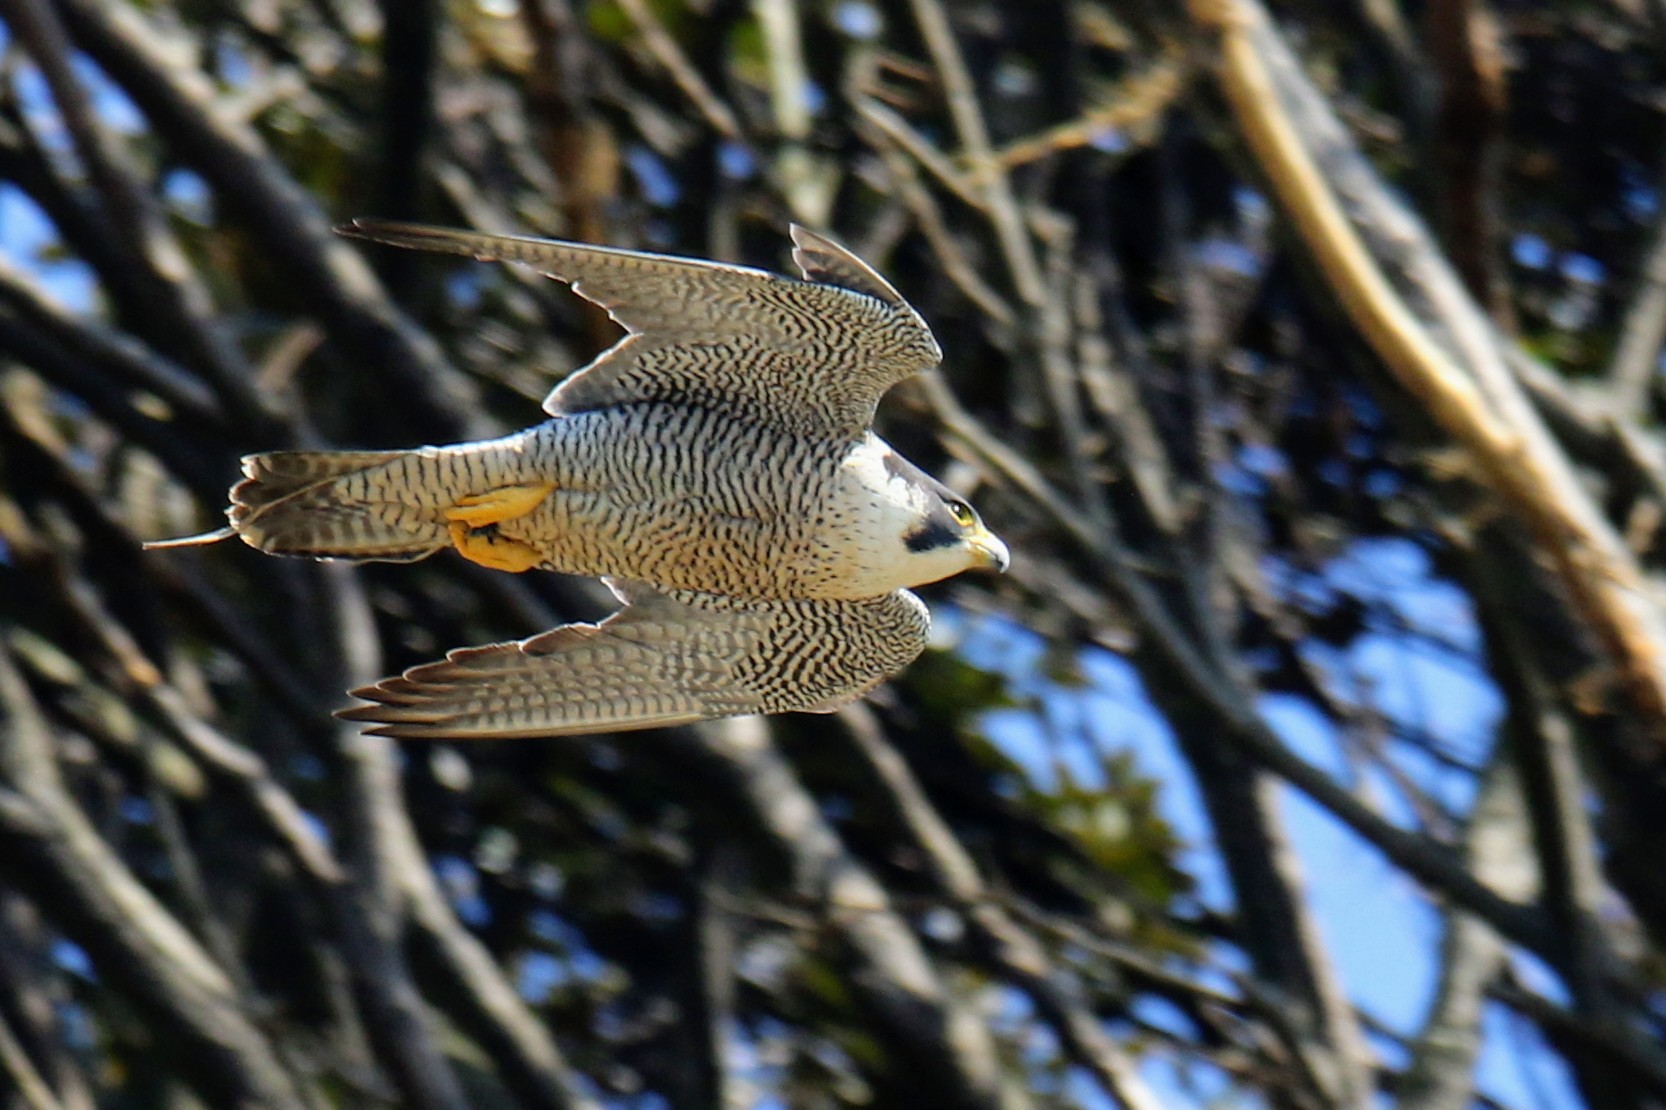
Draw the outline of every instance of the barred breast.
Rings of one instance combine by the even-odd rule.
[[[806,441],[699,407],[643,404],[560,417],[526,433],[526,473],[545,475],[555,488],[534,511],[498,526],[502,534],[547,554],[544,568],[569,573],[629,577],[665,588],[721,593],[743,598],[848,596],[844,580],[849,555],[838,541],[859,509],[839,501],[838,470],[851,445],[836,441]]]

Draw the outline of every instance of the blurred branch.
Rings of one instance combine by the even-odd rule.
[[[1580,462],[1598,468],[1625,490],[1638,490],[1656,505],[1666,505],[1666,450],[1655,435],[1645,430],[1637,416],[1621,413],[1603,397],[1576,393],[1560,375],[1518,346],[1511,346],[1505,352],[1509,365],[1556,436]]]
[[[910,6],[933,62],[969,171],[971,189],[982,198],[984,210],[1002,254],[1018,300],[1029,318],[1022,334],[1035,346],[1049,403],[1070,465],[1078,505],[1092,524],[1103,526],[1110,517],[1103,490],[1091,473],[1078,377],[1069,355],[1069,297],[1063,289],[1048,287],[1042,265],[1027,229],[1007,169],[996,156],[976,91],[943,5],[937,0],[911,0]],[[1072,233],[1060,222],[1051,226],[1056,246],[1068,252]],[[1019,379],[1015,402],[1021,416],[1025,414],[1029,390],[1024,379]]]
[[[1547,350],[1599,351],[1610,293],[1632,294],[1608,379],[1571,380],[1506,343],[1330,112],[1339,110],[1434,224],[1432,67],[1405,12],[1435,19],[1457,99],[1488,111],[1508,79],[1514,113],[1480,120],[1513,177],[1549,188],[1465,196],[1625,273],[1660,74],[1642,27],[1653,1],[1507,15],[1521,65],[1499,70],[1472,25],[1485,0],[1280,5],[1286,33],[1228,0],[1222,88],[1252,69],[1269,180],[1314,185],[1355,243],[1304,283],[1216,98],[1197,95],[1199,20],[1172,4],[898,5],[478,3],[0,0],[0,213],[16,264],[0,267],[0,664],[0,831],[0,967],[0,1082],[18,1103],[88,1110],[95,1100],[587,1108],[602,1101],[872,1103],[989,1108],[1077,1098],[1156,1110],[1148,1062],[1284,1110],[1394,1099],[1427,1110],[1477,1103],[1475,1065],[1504,1005],[1532,1015],[1592,1106],[1643,1106],[1666,1076],[1650,991],[1666,926],[1659,752],[1634,734],[1647,699],[1614,697],[1602,649],[1634,671],[1652,658],[1616,610],[1666,552],[1666,458],[1648,400],[1661,340],[1648,275],[1628,289],[1480,257]],[[774,721],[796,769],[748,721],[609,742],[394,748],[329,723],[338,689],[462,645],[595,613],[587,582],[497,574],[447,553],[417,565],[339,572],[234,546],[141,555],[134,537],[183,530],[197,500],[218,511],[240,451],[320,442],[457,438],[499,428],[482,403],[543,396],[548,376],[617,338],[617,326],[534,273],[399,266],[383,286],[327,225],[377,195],[396,212],[757,261],[763,224],[795,210],[890,267],[951,352],[945,371],[898,389],[887,430],[979,503],[1021,556],[1010,578],[946,587],[971,632],[964,654],[928,657],[881,716],[858,705],[838,725]],[[1373,980],[1336,981],[1272,775],[1290,783],[1412,879],[1446,917],[1442,981],[1417,1036],[1372,1022]],[[1188,850],[1140,757],[1166,728],[1200,784],[1214,836]],[[1372,390],[1337,332],[1334,291],[1409,387]],[[1426,413],[1491,460],[1480,484],[1443,481]],[[1185,874],[1195,850],[1228,867],[1233,913],[1199,901]],[[1564,981],[1532,994],[1509,977],[1511,952],[1537,955]],[[1544,100],[1613,110],[1522,133]],[[31,779],[11,722],[34,715],[46,779]],[[1277,36],[1301,40],[1328,83],[1317,97]],[[1636,554],[1628,567],[1583,531],[1586,510]],[[1476,793],[1480,728],[1510,734]],[[1516,499],[1564,500],[1573,460],[1584,506],[1524,510]],[[1533,561],[1548,536],[1561,545],[1555,576]],[[1490,248],[1472,222],[1452,256]],[[434,338],[399,313],[408,291]],[[1292,705],[1317,727],[1284,732]]]
[[[585,37],[582,22],[568,0],[520,0],[520,17],[534,48],[525,89],[539,152],[560,193],[560,209],[568,223],[565,234],[580,241],[601,242],[606,238],[606,206],[619,191],[621,154],[611,128],[592,104],[598,62]],[[601,307],[585,301],[581,307],[589,345],[599,352],[617,340],[618,328]],[[441,172],[442,181],[454,198],[468,178],[457,172]],[[543,276],[527,272],[520,275],[523,281],[544,283]],[[465,213],[475,219],[478,205],[459,204]]]
[[[51,1094],[51,1105],[66,1110],[94,1110],[95,1104],[87,1079],[65,1042],[65,1023],[69,1018],[70,999],[61,974],[52,964],[47,949],[46,930],[35,907],[14,890],[0,894],[0,1013],[6,1016],[19,1051],[30,1069],[36,1072]]]
[[[14,666],[9,648],[0,647],[0,769],[11,797],[0,809],[0,857],[13,882],[31,895],[92,958],[95,966],[156,1018],[154,1028],[199,1064],[195,1077],[207,1099],[216,1104],[302,1108],[305,1104],[267,1040],[254,1024],[224,973],[109,850],[64,788],[53,762],[50,737],[31,695]]]
[[[947,226],[934,197],[920,182],[915,162],[909,158],[875,125],[870,122],[873,145],[879,150],[903,203],[907,206],[931,248],[943,272],[988,318],[1003,326],[1011,326],[1014,320],[1013,310],[1003,296],[988,284],[968,258]]]
[[[885,738],[871,710],[858,704],[839,713],[852,741],[886,795],[886,801],[914,845],[927,862],[935,886],[957,907],[997,971],[1026,993],[1054,1030],[1075,1062],[1093,1076],[1110,1099],[1127,1110],[1161,1110],[1163,1105],[1136,1071],[1133,1062],[1107,1032],[1081,996],[1080,986],[1068,983],[1029,932],[1014,922],[990,896],[970,857],[932,805],[900,755]]]
[[[272,778],[262,759],[226,738],[189,711],[183,699],[78,581],[58,572],[49,579],[62,585],[64,604],[79,617],[82,634],[91,642],[100,642],[125,678],[124,694],[149,708],[212,776],[240,794],[318,894],[332,904],[361,1005],[372,1018],[371,1033],[381,1056],[406,1052],[421,1043],[407,1026],[410,1007],[419,1006],[395,946],[408,913],[415,940],[431,951],[438,984],[460,1011],[460,1024],[504,1060],[508,1078],[527,1107],[583,1107],[591,1104],[575,1089],[558,1052],[479,944],[467,935],[444,904],[400,806],[380,805],[379,839],[393,859],[393,919],[381,921],[391,940],[379,940],[364,921],[362,869],[352,882],[316,834],[289,793]],[[400,1084],[414,1104],[444,1105],[443,1083],[426,1070],[439,1065],[395,1057],[394,1073],[409,1072]],[[390,754],[384,749],[378,762],[385,770]],[[338,601],[336,611],[351,611]]]
[[[947,157],[896,112],[871,96],[858,93],[854,104],[862,118],[913,159],[947,190],[975,211],[987,213],[988,200],[978,192],[966,174],[957,169]]]
[[[589,1110],[596,1105],[580,1085],[549,1032],[527,1006],[504,971],[487,950],[457,919],[427,866],[407,817],[397,832],[400,853],[416,859],[401,870],[409,917],[410,941],[421,958],[418,967],[433,993],[464,1029],[502,1064],[505,1081],[523,1107],[553,1110]]]
[[[125,335],[69,313],[63,306],[53,301],[24,275],[0,259],[0,311],[15,318],[19,327],[28,327],[51,345],[70,351],[78,362],[131,389],[152,394],[171,410],[173,418],[187,420],[213,438],[230,438],[230,423],[215,397],[195,378]]]
[[[380,0],[378,6],[382,17],[381,68],[381,116],[382,166],[378,215],[395,220],[417,220],[425,215],[423,202],[432,180],[428,154],[434,125],[434,81],[440,13],[434,0]]]
[[[1238,751],[1220,744],[1207,730],[1193,727],[1194,711],[1185,697],[1175,700],[1171,683],[1151,681],[1152,696],[1176,725],[1178,745],[1200,790],[1232,884],[1237,911],[1236,929],[1258,979],[1251,988],[1256,996],[1275,998],[1280,1017],[1275,1025],[1306,1082],[1308,1096],[1321,1104],[1365,1108],[1372,1097],[1374,1063],[1336,970],[1320,938],[1270,776]],[[1227,589],[1234,563],[1218,477],[1228,465],[1222,437],[1214,425],[1215,351],[1221,348],[1219,312],[1193,257],[1189,192],[1179,182],[1165,191],[1160,216],[1184,327],[1184,375],[1191,406],[1184,439],[1192,448],[1174,452],[1203,494],[1162,539],[1171,574],[1152,578],[1170,606],[1212,668],[1242,691],[1253,687],[1233,648],[1240,614]],[[1180,480],[1164,457],[1143,458],[1145,469],[1162,477],[1139,482],[1152,518],[1161,522]]]
[[[1273,778],[1253,766],[1242,751],[1220,744],[1216,738],[1194,727],[1190,711],[1169,701],[1165,687],[1155,686],[1153,695],[1177,723],[1178,740],[1201,794],[1233,885],[1240,942],[1251,960],[1257,982],[1245,988],[1279,1018],[1276,1029],[1287,1044],[1314,1098],[1323,1106],[1366,1110],[1372,1097],[1371,1059],[1304,896],[1304,882],[1276,800]]]
[[[748,822],[767,838],[768,852],[783,857],[790,869],[792,889],[817,905],[823,925],[837,941],[847,972],[846,985],[860,999],[882,1031],[894,1078],[938,1107],[1023,1109],[1032,1100],[1001,1077],[995,1044],[981,1017],[945,986],[912,931],[892,907],[886,891],[863,865],[847,852],[813,800],[800,785],[756,718],[742,718],[691,729],[691,749],[745,812]]]
[[[262,256],[315,308],[332,339],[356,362],[388,379],[389,385],[420,401],[426,434],[456,439],[483,438],[496,432],[476,402],[476,390],[449,367],[433,340],[414,326],[387,298],[368,266],[350,245],[331,234],[331,222],[311,196],[286,174],[253,129],[227,115],[206,78],[169,62],[159,33],[136,9],[102,0],[54,0],[76,41],[136,103],[172,149],[214,187],[221,202],[245,224]]]
[[[1581,1016],[1529,990],[1511,979],[1492,987],[1491,995],[1533,1021],[1548,1039],[1557,1042],[1578,1053],[1589,1055],[1589,1067],[1633,1080],[1642,1087],[1647,1098],[1656,1101],[1666,1097],[1666,1072],[1662,1072],[1660,1055],[1654,1046],[1645,1047],[1641,1039],[1613,1037],[1611,1028],[1593,1026]]]
[[[71,45],[58,16],[46,0],[0,0],[0,12],[38,65],[81,160],[101,200],[107,219],[105,224],[119,267],[141,276],[150,311],[159,312],[158,328],[213,386],[233,415],[258,429],[270,427],[265,410],[254,387],[254,372],[240,350],[223,334],[215,305],[168,229],[153,199],[138,180],[99,120],[86,90],[70,66]]]
[[[343,809],[352,886],[340,892],[351,908],[341,914],[353,973],[367,1017],[367,1030],[380,1058],[386,1061],[406,1105],[433,1110],[466,1110],[469,1104],[456,1073],[440,1049],[436,1027],[403,956],[405,871],[426,864],[406,850],[406,822],[391,745],[385,738],[362,734],[352,723],[335,723],[339,756],[346,779]],[[345,684],[356,686],[375,681],[381,669],[380,648],[370,611],[351,566],[327,566],[323,591],[333,620],[334,646]]]
[[[22,1045],[4,1018],[0,1015],[0,1075],[4,1075],[26,1110],[62,1110],[62,1106],[24,1051]]]
[[[1605,372],[1612,391],[1613,411],[1621,417],[1641,418],[1646,415],[1649,399],[1660,375],[1663,347],[1666,343],[1666,211],[1657,220],[1646,246],[1634,279],[1631,297],[1625,308],[1612,360]]]
[[[1009,275],[1020,300],[1032,309],[1040,309],[1046,302],[1047,291],[1007,173],[995,155],[974,84],[951,27],[946,8],[937,0],[911,0],[911,9],[933,62],[969,171],[970,185],[980,196],[1008,267]]]
[[[459,923],[437,887],[402,800],[392,742],[345,725],[338,728],[339,740],[352,783],[348,809],[359,850],[353,864],[360,886],[359,901],[369,927],[365,944],[373,947],[400,1022],[410,1022],[395,1043],[422,1046],[408,1062],[413,1080],[423,1083],[441,1104],[468,1104],[430,1039],[429,1023],[397,951],[405,934],[425,953],[438,985],[454,1005],[459,1023],[504,1062],[506,1078],[525,1107],[576,1110],[593,1105],[574,1082],[557,1047],[525,1007],[499,967]],[[373,622],[361,588],[349,567],[333,567],[326,591],[337,619],[337,646],[349,685],[364,685],[376,680],[382,668]]]
[[[1488,988],[1505,965],[1506,950],[1498,934],[1484,922],[1455,908],[1445,912],[1439,981],[1429,1011],[1411,1049],[1411,1058],[1397,1092],[1402,1110],[1468,1110],[1475,1098],[1475,1070],[1482,1044],[1482,1017]],[[1477,875],[1521,898],[1530,898],[1538,885],[1535,869],[1526,863],[1529,846],[1525,797],[1509,763],[1506,745],[1500,744],[1482,784],[1466,835],[1466,854]]]
[[[620,0],[620,7],[637,31],[642,45],[667,72],[708,125],[723,139],[744,145],[746,141],[742,128],[734,112],[708,84],[645,0]]]
[[[179,690],[165,680],[160,669],[146,656],[115,616],[100,603],[87,584],[59,564],[44,576],[59,590],[58,602],[75,620],[81,636],[88,644],[96,644],[114,665],[118,680],[118,693],[153,713],[196,761],[223,786],[237,791],[302,874],[325,889],[342,881],[344,873],[291,794],[272,777],[263,760],[219,732],[191,711]]]
[[[1426,16],[1430,53],[1439,86],[1433,141],[1440,172],[1443,224],[1448,253],[1470,293],[1505,330],[1515,315],[1500,275],[1501,250],[1499,186],[1504,153],[1501,128],[1508,107],[1504,52],[1499,25],[1484,0],[1446,0],[1431,6]]]
[[[0,304],[0,338],[9,353],[41,375],[41,379],[75,396],[121,435],[156,457],[167,469],[201,497],[218,499],[223,493],[231,459],[228,451],[223,457],[225,465],[220,465],[207,443],[178,435],[179,426],[169,413],[148,412],[134,404],[129,392],[102,376],[98,363],[82,359]],[[34,374],[25,372],[24,376],[34,381]]]
[[[752,9],[763,32],[765,59],[768,67],[771,113],[780,141],[771,165],[789,210],[797,220],[812,227],[826,226],[838,180],[834,165],[813,153],[808,143],[811,134],[812,116],[809,101],[811,87],[805,56],[798,4],[793,0],[752,0]]]
[[[321,700],[273,646],[260,641],[237,619],[228,601],[202,576],[176,567],[177,554],[143,553],[138,536],[114,516],[85,473],[74,468],[67,445],[49,434],[34,406],[19,404],[15,394],[0,417],[0,445],[15,456],[11,464],[33,475],[36,494],[50,493],[75,519],[88,544],[142,567],[146,584],[180,606],[188,616],[209,627],[230,652],[244,661],[257,682],[272,695],[279,709],[299,721],[309,721],[325,711]]]
[[[1582,487],[1568,462],[1504,368],[1503,358],[1470,302],[1455,299],[1449,288],[1432,288],[1429,310],[1457,314],[1443,319],[1465,362],[1461,363],[1432,336],[1429,326],[1391,284],[1380,263],[1353,223],[1368,202],[1377,234],[1393,234],[1397,249],[1414,255],[1400,264],[1425,279],[1445,268],[1411,215],[1386,197],[1304,77],[1258,0],[1194,0],[1194,15],[1202,27],[1219,34],[1222,47],[1221,82],[1237,120],[1308,248],[1356,325],[1402,383],[1473,457],[1481,480],[1504,500],[1554,565],[1559,579],[1608,650],[1622,688],[1642,726],[1666,745],[1666,627],[1634,559]],[[1350,209],[1333,187],[1336,161],[1347,162]],[[1286,101],[1300,100],[1301,126]],[[1321,120],[1330,121],[1318,137],[1308,130]]]
[[[1508,734],[1526,804],[1542,896],[1559,938],[1557,961],[1575,1008],[1592,1032],[1600,1032],[1631,1060],[1651,1060],[1651,1076],[1666,1076],[1666,1055],[1653,1039],[1639,1035],[1628,1017],[1628,995],[1640,969],[1621,959],[1603,905],[1609,898],[1588,806],[1592,793],[1575,750],[1575,725],[1565,707],[1554,698],[1551,686],[1521,630],[1505,615],[1503,629],[1492,638],[1498,644],[1496,668],[1509,698]],[[1589,1099],[1596,1105],[1626,1105],[1635,1101],[1634,1076],[1618,1073],[1603,1059],[1584,1054],[1569,1058]],[[1510,613],[1495,597],[1490,607],[1496,613]]]
[[[1006,144],[992,154],[992,164],[1008,170],[1073,149],[1088,146],[1110,137],[1135,139],[1157,133],[1161,119],[1187,90],[1192,74],[1179,58],[1165,57],[1122,81],[1102,96],[1103,103],[1072,120],[1054,126],[1041,133]]]
[[[1415,72],[1424,68],[1419,54],[1415,35],[1400,7],[1399,0],[1352,0],[1351,6],[1358,10],[1361,20],[1384,46],[1397,65]]]
[[[960,407],[946,388],[928,376],[923,380],[945,432],[1049,516],[1067,538],[1104,571],[1108,585],[1138,619],[1143,635],[1133,658],[1149,682],[1178,681],[1198,712],[1208,713],[1216,735],[1242,748],[1253,760],[1303,792],[1415,878],[1448,895],[1487,920],[1512,939],[1536,951],[1544,951],[1551,938],[1537,909],[1510,901],[1477,880],[1445,846],[1396,827],[1333,780],[1329,775],[1290,750],[1232,687],[1205,662],[1142,576],[1141,568],[1113,533],[1095,534],[1028,461],[1002,443]]]

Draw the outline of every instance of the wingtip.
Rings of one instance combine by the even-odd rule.
[[[380,705],[364,705],[336,710],[333,715],[339,719],[363,725],[362,734],[400,740],[455,741],[514,739],[543,733],[498,732],[490,729],[471,728],[464,723],[448,718],[430,720],[418,719],[398,719],[399,708]]]
[[[374,718],[356,718],[339,711],[334,715],[339,718],[369,725],[361,730],[362,735],[404,740],[409,739],[446,739],[443,734],[437,733],[425,726],[416,726],[379,722]]]
[[[399,707],[382,704],[367,704],[339,708],[332,715],[340,720],[368,726],[362,730],[364,735],[406,739],[437,738],[444,736],[443,726],[436,722],[398,720]],[[363,699],[374,697],[374,687],[353,691],[350,696]]]
[[[332,715],[341,720],[357,722],[374,722],[379,720],[382,706],[378,704],[366,704],[343,707],[334,710]],[[349,693],[351,697],[363,699],[367,698],[369,694],[362,690],[356,690]]]
[[[145,541],[141,544],[142,550],[168,550],[180,548],[211,545],[236,536],[238,531],[233,527],[228,525],[218,529],[190,536],[168,539]]]
[[[355,217],[345,222],[337,224],[333,227],[334,233],[344,237],[366,239],[371,238],[375,225],[381,222],[369,217]]]
[[[475,233],[433,225],[385,219],[376,217],[357,217],[334,227],[335,233],[345,237],[405,248],[439,250],[454,253],[466,253],[461,243]]]
[[[828,284],[873,297],[887,304],[912,312],[906,301],[891,283],[870,265],[837,240],[796,223],[790,223],[789,232],[794,244],[792,255],[794,263],[799,267],[806,281]]]
[[[794,222],[789,222],[789,236],[794,246],[794,261],[802,267],[805,254],[841,249],[837,243],[826,235],[807,226]]]

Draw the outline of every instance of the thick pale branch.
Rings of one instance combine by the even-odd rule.
[[[1258,0],[1194,0],[1197,21],[1221,35],[1220,82],[1245,137],[1302,240],[1351,319],[1403,385],[1475,460],[1479,475],[1529,531],[1579,609],[1604,643],[1635,715],[1660,743],[1666,744],[1666,626],[1630,552],[1579,483],[1573,469],[1513,380],[1483,364],[1503,365],[1502,355],[1467,317],[1445,324],[1463,355],[1457,357],[1431,333],[1431,326],[1394,286],[1317,160],[1313,144],[1297,123],[1286,101],[1300,95],[1302,112],[1312,118],[1326,112],[1316,92],[1307,85]],[[1438,266],[1415,221],[1406,213],[1395,230],[1401,249],[1418,248],[1417,266],[1425,274]],[[1447,289],[1431,294],[1453,305]],[[1468,303],[1466,316],[1479,316]]]

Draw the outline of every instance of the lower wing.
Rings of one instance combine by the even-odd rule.
[[[442,661],[424,665],[352,693],[369,704],[339,711],[342,718],[374,724],[371,733],[407,738],[499,739],[633,730],[743,714],[797,711],[825,712],[865,694],[917,657],[925,645],[930,616],[922,602],[907,590],[862,600],[743,601],[692,591],[662,592],[639,584],[612,584],[627,606],[602,623],[565,625],[523,641],[454,650]]]

